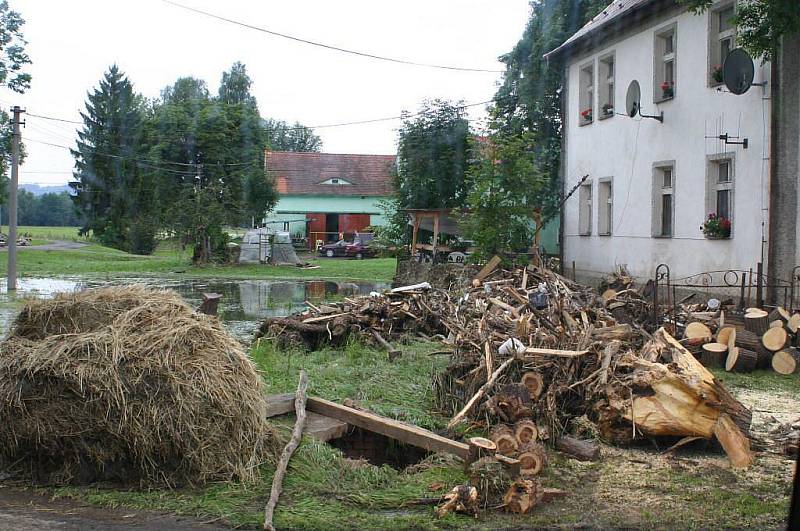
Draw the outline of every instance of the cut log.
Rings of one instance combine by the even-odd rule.
[[[596,461],[600,459],[600,447],[594,442],[587,440],[582,440],[567,436],[563,436],[556,440],[555,447],[558,451],[581,461]]]
[[[730,344],[729,339],[731,335],[736,335],[736,328],[732,326],[724,326],[719,329],[716,335],[716,342],[728,345]]]
[[[798,333],[798,328],[800,328],[800,313],[794,313],[790,318],[787,324],[788,329],[791,333],[796,334]]]
[[[726,371],[744,373],[751,372],[756,368],[758,361],[758,354],[752,351],[738,347],[734,347],[729,350],[725,366]]]
[[[777,373],[785,375],[795,374],[800,372],[800,352],[792,347],[775,353],[772,358],[772,367]]]
[[[492,273],[500,264],[502,260],[499,256],[495,255],[489,260],[476,276],[473,280],[473,286],[478,287],[484,279]]]
[[[468,439],[469,451],[469,455],[467,462],[472,463],[484,457],[492,457],[497,451],[497,445],[492,440],[481,437],[473,437]]]
[[[789,344],[789,336],[786,330],[782,328],[771,328],[762,335],[762,343],[765,348],[772,352],[776,352],[781,350]]]
[[[700,360],[702,364],[707,367],[723,367],[725,362],[728,349],[727,344],[717,343],[707,343],[702,346],[702,352]]]
[[[606,304],[610,300],[611,300],[615,299],[617,295],[617,291],[613,289],[607,289],[602,293],[601,297]]]
[[[692,322],[687,325],[684,333],[684,337],[688,339],[702,339],[711,338],[712,334],[710,328],[706,325],[700,322]]]
[[[451,429],[461,422],[477,403],[493,385],[497,379],[514,360],[514,358],[510,358],[504,362],[494,371],[489,379],[467,403],[453,418],[447,425],[447,430]]]
[[[377,342],[387,350],[389,359],[390,362],[394,361],[397,357],[401,356],[401,352],[384,339],[381,334],[377,331],[373,329],[371,331],[373,335]]]
[[[542,496],[538,482],[528,479],[517,479],[509,488],[504,497],[504,504],[507,511],[518,514],[526,514],[541,501]]]
[[[744,315],[744,321],[745,329],[760,336],[769,329],[769,314],[765,311],[757,309],[751,309]]]
[[[778,319],[776,320],[770,321],[769,326],[769,328],[782,328],[785,324],[782,320]]]
[[[761,337],[752,332],[745,330],[738,330],[736,333],[735,342],[735,346],[756,352],[760,350],[765,350],[761,342]]]
[[[520,447],[516,456],[519,460],[521,464],[521,474],[530,476],[539,474],[543,469],[546,464],[546,455],[544,449],[541,445],[534,443],[530,443]]]
[[[527,387],[519,383],[506,384],[506,385],[486,402],[486,408],[488,412],[500,418],[505,422],[515,422],[523,418],[528,418],[532,416],[531,402]]]
[[[560,489],[550,488],[541,488],[542,502],[546,503],[559,498],[566,497],[568,494],[568,492]]]
[[[532,400],[537,400],[544,388],[544,381],[540,373],[531,371],[532,372],[527,372],[522,376],[521,383],[528,389],[529,395]]]
[[[791,317],[788,311],[782,307],[779,306],[772,310],[769,314],[768,318],[771,323],[777,320],[781,321],[784,324],[788,323]]]
[[[515,453],[519,447],[519,443],[511,427],[503,424],[497,424],[492,430],[490,434],[490,438],[496,445],[498,453],[509,456]]]
[[[495,459],[502,464],[512,478],[515,478],[519,476],[521,472],[521,464],[518,459],[502,455],[503,454],[496,454]]]
[[[524,353],[528,356],[553,356],[569,358],[579,357],[588,353],[588,350],[583,350],[579,351],[554,349],[531,347],[527,347]]]
[[[518,422],[517,422],[514,428],[514,433],[519,447],[529,443],[536,442],[538,438],[538,429],[535,423],[530,420],[523,420]]]
[[[722,446],[728,456],[731,463],[734,468],[747,468],[753,463],[754,457],[750,449],[750,442],[748,438],[744,436],[738,427],[727,414],[723,413],[720,416],[714,426],[713,433]]]

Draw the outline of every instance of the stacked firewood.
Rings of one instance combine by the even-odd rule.
[[[702,312],[694,311],[690,308],[684,308],[684,316],[689,322],[685,325],[683,341],[689,350],[696,354],[704,365],[710,367],[724,367],[727,371],[738,372],[750,372],[754,370],[771,368],[781,374],[794,374],[800,372],[800,332],[800,313],[791,314],[782,307],[777,307],[770,312],[756,308],[750,308],[742,316],[719,309],[715,312]]]

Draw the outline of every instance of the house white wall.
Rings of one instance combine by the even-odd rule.
[[[569,61],[567,68],[567,89],[565,133],[564,187],[568,192],[586,173],[593,184],[591,235],[579,235],[579,209],[577,192],[566,202],[564,216],[564,261],[568,270],[574,261],[579,275],[592,276],[605,274],[624,264],[633,276],[651,278],[658,263],[669,264],[673,279],[709,270],[754,268],[762,258],[762,241],[768,233],[767,222],[769,154],[769,87],[752,86],[746,94],[738,96],[709,86],[709,14],[697,15],[675,9],[652,22]],[[664,124],[652,119],[619,115],[600,120],[599,90],[594,90],[594,122],[580,127],[578,82],[580,68],[592,61],[597,88],[598,59],[613,51],[615,55],[615,111],[623,114],[627,86],[634,79],[641,85],[643,115],[664,112]],[[726,152],[734,153],[733,231],[730,240],[708,240],[699,229],[708,214],[706,203],[707,157]],[[653,162],[674,160],[674,226],[672,238],[652,237]],[[669,24],[677,25],[676,51],[675,98],[654,104],[654,35]],[[609,177],[613,179],[613,227],[609,236],[598,235],[598,181]],[[748,138],[749,147],[726,145],[715,137],[721,133]],[[769,81],[769,66],[756,61],[755,82]]]

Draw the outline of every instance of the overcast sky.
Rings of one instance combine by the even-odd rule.
[[[490,100],[502,74],[443,70],[397,64],[340,53],[276,37],[190,12],[158,0],[10,0],[11,8],[20,12],[26,20],[24,31],[31,60],[32,88],[22,96],[0,89],[0,102],[6,109],[16,103],[37,114],[77,121],[88,90],[95,86],[109,65],[116,62],[133,82],[136,90],[148,97],[158,97],[160,90],[182,76],[195,76],[206,81],[212,93],[216,93],[222,73],[238,60],[246,64],[262,116],[312,126],[395,116],[404,110],[415,111],[422,99],[440,97],[469,103]],[[511,50],[521,35],[529,15],[528,0],[406,0],[393,2],[370,0],[176,0],[179,3],[275,31],[339,47],[412,61],[502,71],[498,56]],[[29,154],[20,174],[20,183],[62,184],[71,179],[72,157],[66,149],[44,145],[33,140],[73,146],[75,125],[28,117],[23,136]],[[317,129],[325,152],[389,154],[396,152],[397,121]],[[472,107],[469,114],[477,119],[485,115],[483,107]]]

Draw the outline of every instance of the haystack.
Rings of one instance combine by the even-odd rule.
[[[254,480],[273,436],[266,420],[266,404],[261,377],[239,344],[222,328],[217,319],[196,313],[175,293],[135,286],[107,288],[60,295],[51,300],[29,301],[15,321],[9,337],[0,346],[0,470],[15,462],[39,481],[51,483],[81,483],[106,480],[145,485],[196,484],[211,480]]]

